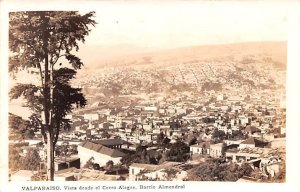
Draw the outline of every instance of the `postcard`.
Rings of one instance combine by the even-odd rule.
[[[1,11],[1,65],[1,153],[1,191],[157,191],[194,191],[202,189],[206,191],[222,191],[227,187],[233,190],[299,191],[300,187],[297,181],[297,158],[299,153],[297,131],[299,115],[299,66],[299,49],[300,16],[296,9],[300,4],[296,2],[232,1],[179,1],[44,1],[3,1]]]

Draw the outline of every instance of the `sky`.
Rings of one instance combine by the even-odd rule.
[[[144,47],[169,48],[180,47],[192,45],[215,44],[221,44],[252,41],[285,41],[287,38],[287,10],[284,5],[279,3],[235,2],[217,2],[207,1],[203,2],[195,1],[176,1],[167,3],[147,2],[140,3],[123,3],[97,3],[95,7],[87,7],[81,11],[95,10],[97,25],[92,31],[87,40],[87,44],[105,45],[126,44],[131,44]]]
[[[96,12],[96,20],[98,24],[87,38],[86,44],[91,45],[99,45],[104,46],[109,45],[128,44],[142,47],[165,48],[171,48],[195,45],[220,44],[254,41],[283,41],[287,40],[287,21],[288,9],[292,5],[283,1],[205,1],[186,1],[172,0],[158,1],[154,0],[132,1],[98,1],[94,0],[84,1],[75,0],[55,1],[24,0],[22,5],[19,1],[9,0],[7,4],[8,10],[12,11],[35,10],[77,10],[83,13],[94,11]]]

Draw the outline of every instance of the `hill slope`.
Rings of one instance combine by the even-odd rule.
[[[259,57],[267,60],[271,58],[279,67],[285,67],[287,58],[287,42],[245,42],[247,43],[242,43],[218,45],[206,45],[185,47],[166,50],[146,48],[140,48],[135,46],[127,45],[104,47],[84,47],[80,54],[81,57],[88,68],[93,69],[101,67],[109,67],[120,66],[153,64],[166,66],[174,63],[189,62],[196,60],[200,61],[225,59],[225,61],[244,61],[250,58],[254,59]]]

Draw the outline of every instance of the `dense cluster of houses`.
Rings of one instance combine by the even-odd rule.
[[[201,163],[207,158],[222,158],[235,163],[249,163],[253,167],[274,177],[278,172],[285,158],[285,109],[280,105],[281,99],[275,91],[257,90],[257,92],[224,94],[207,91],[201,96],[196,93],[185,92],[178,96],[170,96],[166,97],[155,95],[139,100],[135,103],[117,108],[113,107],[96,106],[69,114],[68,118],[72,120],[72,126],[71,130],[60,135],[58,146],[68,142],[69,147],[71,144],[77,146],[77,153],[69,154],[67,158],[58,157],[55,162],[56,179],[62,180],[94,180],[119,179],[118,175],[122,175],[123,179],[132,180],[153,179],[165,180],[170,179],[167,169],[169,167],[175,170],[174,179],[184,180],[189,172],[185,165]],[[134,153],[138,145],[149,146],[154,146],[158,144],[158,139],[161,134],[170,139],[170,143],[174,143],[180,140],[189,145],[191,158],[186,162],[171,162],[167,161],[159,165],[150,164],[132,163],[125,174],[107,175],[102,172],[85,166],[90,161],[104,168],[110,160],[114,165],[122,165],[121,159],[125,156]],[[33,175],[24,170],[12,174],[11,179],[19,178],[23,175]],[[30,145],[24,148],[23,153],[26,154],[26,148],[32,147],[41,140],[37,139],[29,141]],[[46,158],[44,149],[40,147],[38,151],[43,162]],[[221,133],[222,138],[216,139],[216,130]],[[35,137],[40,137],[38,132]],[[25,181],[29,178],[25,176]]]

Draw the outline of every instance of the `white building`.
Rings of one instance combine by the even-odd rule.
[[[217,96],[217,101],[221,101],[224,100],[224,96],[225,95],[221,94]]]
[[[10,179],[12,181],[31,181],[31,177],[33,176],[34,172],[30,170],[19,170],[19,171],[12,173]]]
[[[176,166],[181,164],[182,163],[174,162],[169,162],[167,161],[159,165],[148,164],[134,163],[129,167],[129,181],[132,181],[143,180],[145,177],[149,179],[164,180],[166,179],[167,173],[164,171],[167,169],[176,167]]]
[[[223,155],[223,143],[218,143],[216,144],[211,144],[210,146],[209,153],[211,157],[219,158],[220,157]]]
[[[158,107],[154,106],[145,106],[144,109],[146,111],[157,111],[158,109]]]
[[[99,120],[99,114],[95,113],[87,113],[85,114],[84,115],[84,119],[87,120],[91,121],[98,120]]]
[[[235,144],[235,145],[239,145],[243,140],[233,140],[227,139],[229,140],[225,140],[223,141],[227,146]]]
[[[192,145],[190,147],[190,151],[192,155],[197,154],[209,154],[210,144],[209,142],[203,142],[203,143]]]
[[[115,165],[116,164],[120,163],[121,158],[125,155],[125,154],[121,152],[116,149],[112,149],[104,146],[100,144],[93,143],[89,141],[85,141],[79,145],[78,146],[78,157],[80,158],[81,164],[82,165],[83,165],[89,160],[92,158],[94,159],[93,162],[96,163],[97,163],[101,166],[107,165],[106,164],[109,160],[113,161]]]

